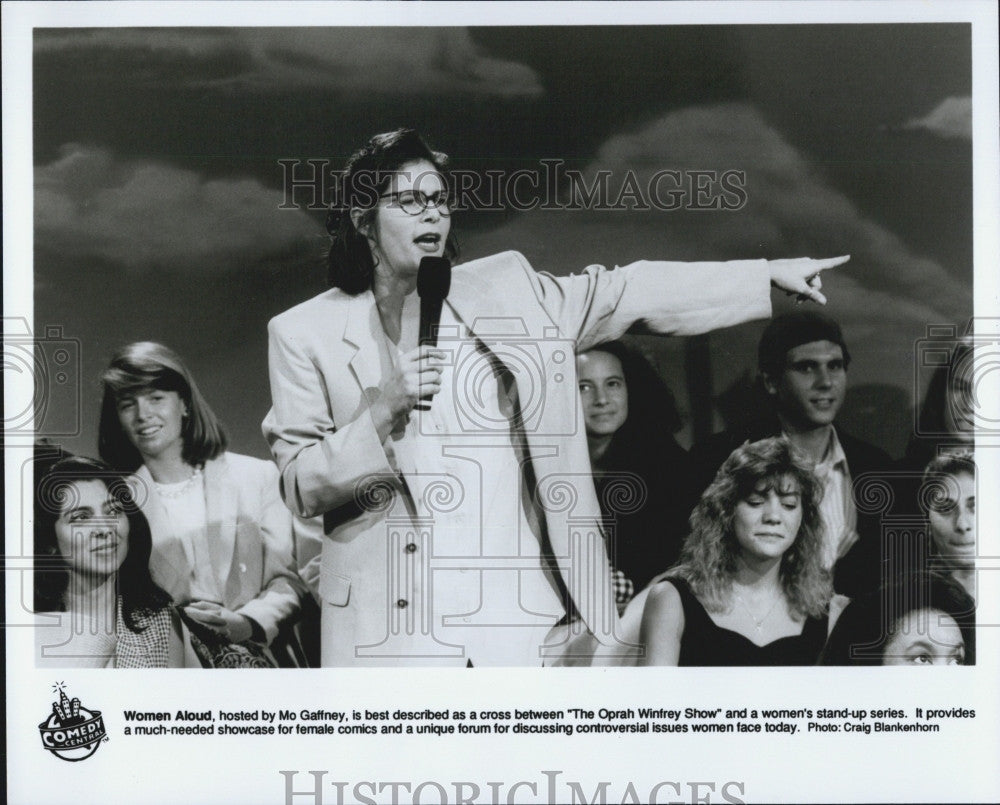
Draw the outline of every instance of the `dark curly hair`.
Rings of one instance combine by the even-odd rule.
[[[448,184],[447,155],[431,149],[414,129],[402,128],[374,135],[366,145],[352,154],[340,176],[339,195],[327,217],[326,227],[331,239],[328,257],[328,283],[350,295],[356,295],[371,288],[375,263],[363,230],[374,221],[379,197],[389,185],[394,174],[407,163],[425,160],[431,163]],[[452,260],[457,259],[458,247],[453,235],[449,234],[445,244],[444,256]],[[351,218],[351,209],[362,210],[357,228]]]
[[[128,553],[117,573],[117,589],[122,601],[123,616],[127,627],[136,632],[146,629],[142,622],[151,613],[171,604],[171,597],[152,580],[149,570],[152,542],[149,524],[136,502],[132,488],[124,476],[102,461],[85,457],[69,456],[55,462],[36,479],[34,501],[34,553],[44,561],[36,565],[34,573],[34,607],[36,612],[66,611],[64,597],[68,584],[69,568],[59,550],[55,527],[63,507],[75,497],[70,485],[96,479],[105,485],[109,494],[121,506],[129,524]]]
[[[619,443],[627,445],[627,449],[636,449],[640,445],[648,445],[650,438],[663,433],[676,433],[683,425],[674,394],[644,355],[630,345],[622,341],[611,341],[599,344],[582,353],[604,352],[618,359],[621,365],[628,396],[629,415],[626,421],[614,436],[612,443],[612,450]]]
[[[948,577],[934,573],[923,572],[903,575],[881,589],[854,600],[843,611],[830,635],[820,660],[821,665],[851,665],[874,666],[883,664],[885,650],[889,640],[898,632],[901,622],[909,613],[923,610],[943,612],[954,619],[962,634],[964,645],[963,665],[974,665],[976,651],[975,638],[974,601],[958,583]]]

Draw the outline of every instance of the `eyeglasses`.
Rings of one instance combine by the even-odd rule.
[[[429,207],[434,207],[440,215],[445,217],[450,215],[450,200],[447,190],[442,190],[428,195],[418,190],[405,190],[380,195],[382,199],[388,198],[394,200],[389,206],[397,206],[409,215],[418,215],[422,213]]]

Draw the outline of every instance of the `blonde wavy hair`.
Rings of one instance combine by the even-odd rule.
[[[821,561],[823,530],[819,507],[823,492],[822,486],[807,463],[800,457],[786,438],[780,437],[745,444],[735,450],[723,464],[712,483],[705,491],[690,517],[690,532],[684,544],[679,562],[667,576],[684,579],[709,610],[722,611],[728,607],[740,548],[735,535],[734,518],[737,504],[752,494],[783,488],[785,481],[791,481],[798,487],[803,517],[796,538],[781,558],[779,573],[784,594],[792,607],[804,616],[818,617],[826,612],[833,592],[831,574],[823,568]]]

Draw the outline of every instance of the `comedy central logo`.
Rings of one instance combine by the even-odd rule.
[[[52,713],[45,722],[38,726],[44,748],[63,760],[75,762],[87,759],[96,752],[101,742],[107,740],[106,731],[100,711],[90,710],[81,706],[79,698],[68,699],[64,690],[64,684],[60,682],[53,686],[53,691],[59,693],[59,700],[52,704]]]

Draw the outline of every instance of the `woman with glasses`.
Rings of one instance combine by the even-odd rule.
[[[583,274],[559,278],[535,271],[517,251],[498,254],[457,267],[452,274],[437,346],[417,346],[421,309],[416,280],[423,257],[456,257],[445,155],[431,150],[414,130],[402,129],[375,136],[351,156],[341,178],[341,196],[328,216],[330,290],[277,316],[269,325],[272,408],[262,425],[281,472],[283,500],[299,516],[323,515],[324,529],[319,588],[322,605],[321,649],[323,665],[539,665],[573,653],[571,619],[610,637],[611,576],[599,526],[600,510],[587,472],[588,451],[577,392],[573,353],[618,337],[635,324],[657,333],[694,334],[770,314],[769,284],[822,302],[818,272],[847,259],[689,264],[642,262],[611,271],[591,265]]]

